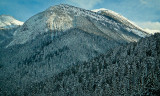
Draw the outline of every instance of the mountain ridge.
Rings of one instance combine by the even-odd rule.
[[[148,35],[148,34],[142,32],[137,30],[137,29],[130,30],[129,27],[125,26],[124,26],[120,23],[114,20],[112,20],[108,18],[94,12],[76,7],[71,6],[71,5],[62,4],[60,5],[59,5],[51,7],[44,11],[35,15],[25,22],[24,25],[15,32],[15,37],[12,42],[7,46],[10,46],[16,44],[23,44],[28,41],[35,38],[38,34],[41,34],[50,31],[65,31],[71,28],[80,28],[85,31],[91,33],[104,36],[110,36],[114,37],[114,39],[118,38],[113,36],[116,34],[120,39],[128,40],[129,42],[136,41],[137,41],[137,38],[132,38],[132,36],[126,34],[130,34],[137,35],[137,37],[144,37]],[[106,34],[106,31],[113,31],[111,32],[107,32]],[[86,27],[86,26],[90,26],[91,27]],[[129,33],[124,33],[124,32],[128,32]],[[114,33],[112,32],[115,31]],[[119,33],[120,31],[120,35]]]
[[[145,29],[140,28],[140,27],[129,20],[123,16],[118,13],[115,12],[111,10],[103,8],[99,8],[101,9],[95,9],[91,11],[96,12],[105,16],[111,17],[112,18],[118,21],[119,22],[120,22],[129,27],[134,29],[135,28],[138,30],[143,32],[147,34],[145,30]]]

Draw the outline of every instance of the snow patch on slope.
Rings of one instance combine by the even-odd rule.
[[[71,28],[72,26],[73,28],[72,24],[72,20],[73,20],[69,15],[65,14],[61,15],[62,16],[57,16],[57,14],[53,13],[53,14],[49,16],[47,22],[46,22],[48,26],[46,27],[50,30],[55,30],[62,31],[63,29],[63,31]]]

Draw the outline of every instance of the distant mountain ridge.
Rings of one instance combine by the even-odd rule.
[[[13,38],[14,31],[18,29],[19,27],[23,25],[23,22],[17,20],[11,16],[7,15],[0,15],[0,47],[5,47],[9,42],[10,41],[11,41],[12,36]],[[4,43],[6,40],[7,44]]]
[[[17,27],[23,25],[23,22],[17,20],[11,16],[7,15],[0,15],[0,29],[8,29]]]

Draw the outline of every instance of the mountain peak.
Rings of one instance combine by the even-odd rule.
[[[13,17],[8,15],[0,15],[0,29],[8,29],[16,27],[20,25],[23,25],[23,22],[17,20]]]
[[[47,9],[46,10],[46,11],[50,11],[56,9],[64,10],[65,9],[69,8],[73,8],[74,6],[66,4],[58,4],[60,5],[51,6]]]
[[[35,15],[25,22],[22,27],[17,30],[16,30],[14,39],[9,45],[9,46],[17,44],[23,44],[35,38],[40,34],[51,32],[55,34],[56,31],[58,35],[59,33],[60,34],[67,31],[68,30],[76,28],[80,29],[90,34],[94,34],[108,38],[109,37],[116,40],[118,38],[125,41],[130,42],[137,41],[139,37],[145,37],[147,34],[144,33],[140,30],[136,28],[131,28],[126,24],[125,26],[122,22],[118,22],[119,19],[115,20],[108,18],[110,17],[105,17],[104,15],[95,13],[96,12],[91,11],[65,4],[61,4],[59,5],[53,6],[42,12]],[[116,35],[120,33],[124,34],[127,36],[121,35],[123,36],[118,35]],[[129,34],[130,34],[134,35],[133,39],[131,35],[130,36]]]

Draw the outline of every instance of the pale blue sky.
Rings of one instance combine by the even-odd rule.
[[[10,15],[21,21],[25,21],[31,17],[39,12],[43,11],[49,7],[52,6],[60,4],[68,4],[79,7],[92,10],[92,9],[96,9],[103,8],[109,9],[121,14],[130,20],[136,22],[141,23],[150,22],[147,24],[156,23],[157,28],[159,27],[160,30],[160,0],[0,0],[0,14],[3,14]],[[157,25],[158,22],[158,27]]]

